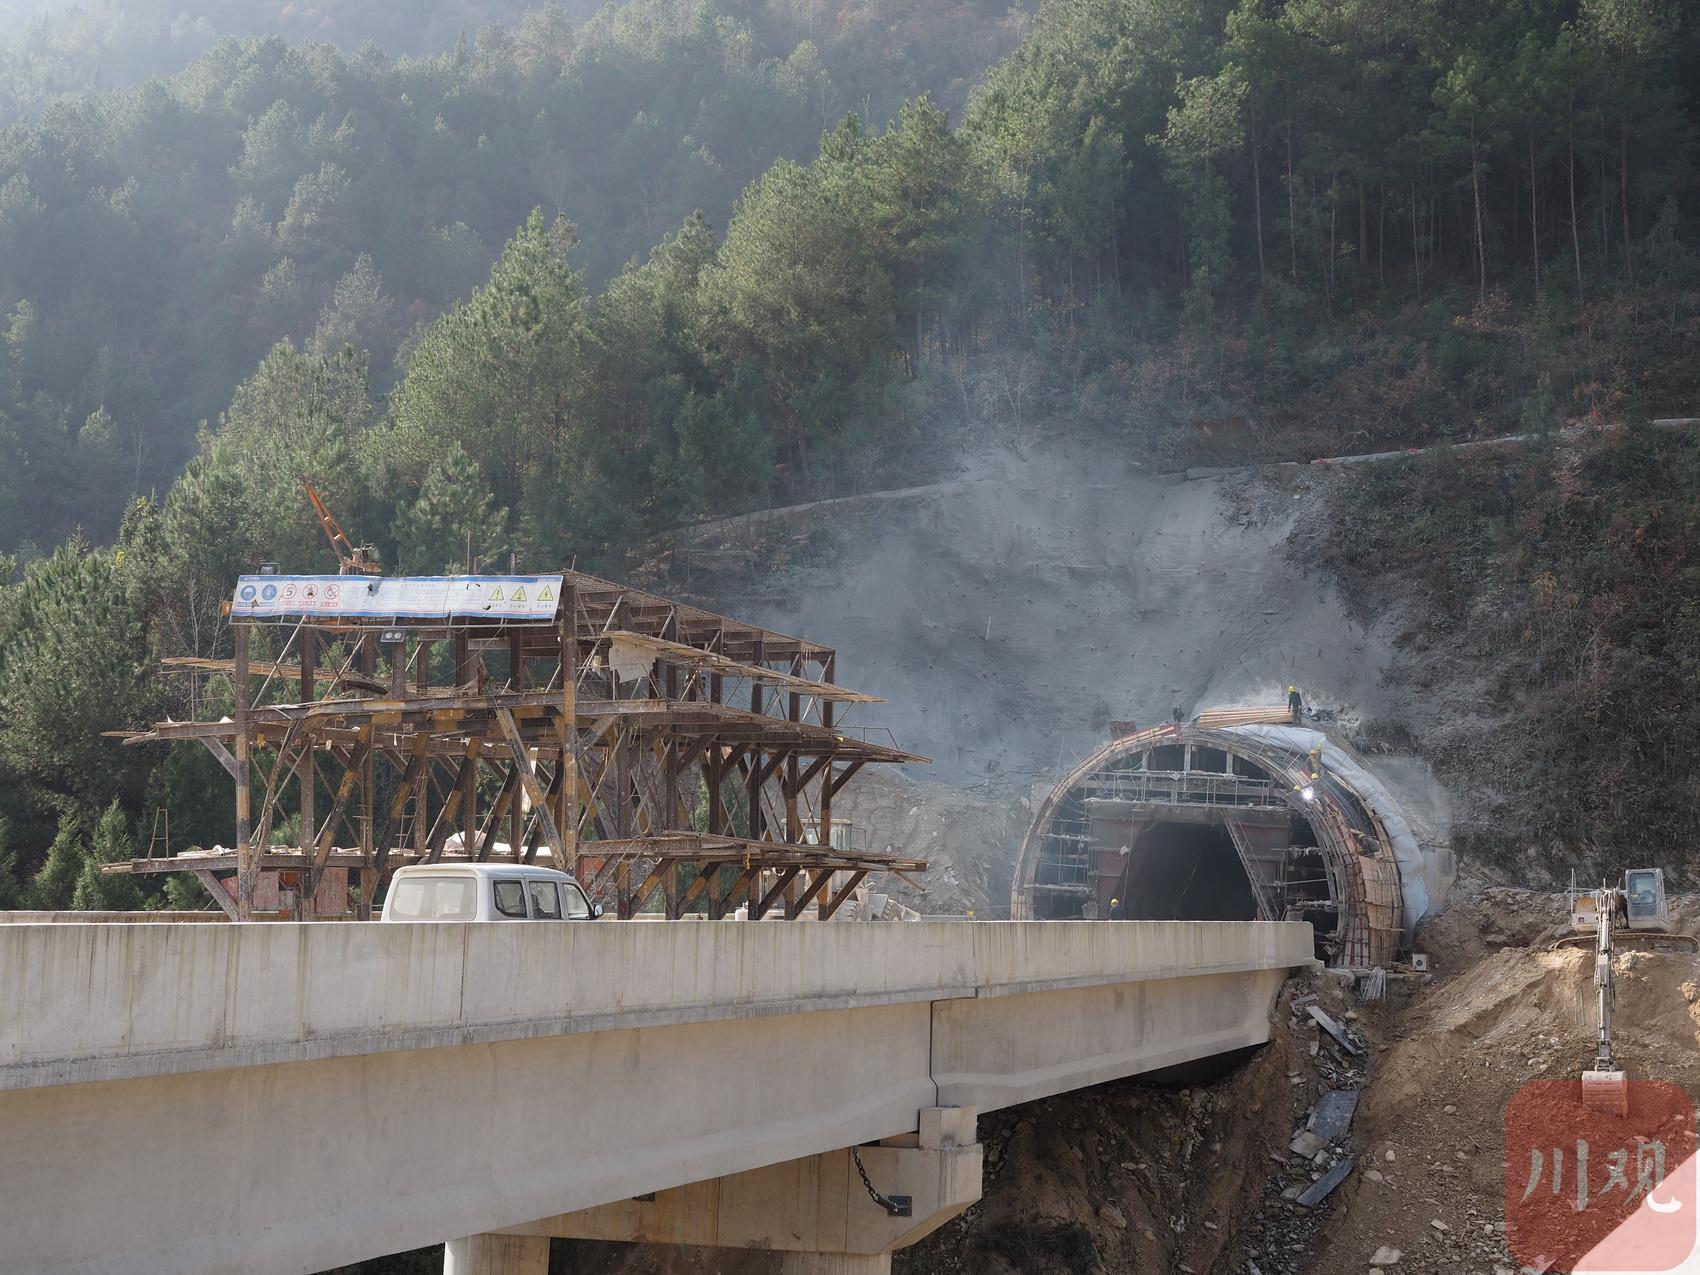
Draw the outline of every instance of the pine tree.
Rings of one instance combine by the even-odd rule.
[[[24,901],[27,907],[36,910],[64,910],[70,908],[89,853],[83,823],[76,815],[66,814],[60,818],[57,832],[45,860],[26,888]]]
[[[83,863],[74,888],[70,906],[79,911],[136,911],[142,908],[144,900],[135,878],[129,875],[105,875],[100,870],[103,865],[127,861],[134,857],[134,846],[124,814],[115,798],[109,805],[94,829],[87,856]]]
[[[10,831],[4,820],[0,820],[0,911],[17,909],[22,906],[24,889],[19,879],[16,852],[8,847]]]
[[[416,498],[402,509],[393,528],[399,570],[416,575],[446,573],[462,570],[469,545],[472,555],[494,563],[506,547],[505,536],[507,510],[494,509],[478,466],[469,458],[458,442],[453,441],[433,460]]]

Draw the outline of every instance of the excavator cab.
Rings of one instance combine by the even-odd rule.
[[[1670,932],[1670,917],[1662,868],[1631,869],[1625,873],[1626,920],[1630,931]]]

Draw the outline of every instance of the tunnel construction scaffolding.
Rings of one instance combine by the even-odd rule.
[[[364,576],[243,576],[232,600],[233,657],[167,660],[193,677],[228,676],[235,708],[220,720],[168,721],[125,735],[127,743],[195,741],[216,756],[235,782],[235,846],[111,864],[108,872],[195,872],[232,917],[301,919],[367,915],[390,872],[406,863],[545,860],[575,873],[594,899],[623,919],[657,906],[670,919],[698,911],[717,919],[744,905],[751,917],[833,917],[869,874],[923,872],[921,859],[855,850],[832,811],[834,799],[863,766],[927,760],[851,731],[841,719],[850,706],[879,700],[837,685],[834,650],[575,571],[554,574],[387,579]]]
[[[1108,918],[1115,901],[1128,919],[1309,920],[1316,929],[1318,956],[1334,965],[1362,968],[1392,961],[1401,945],[1402,910],[1400,873],[1391,838],[1373,799],[1299,747],[1274,736],[1234,729],[1235,724],[1274,724],[1283,710],[1212,710],[1209,725],[1174,723],[1140,731],[1117,723],[1122,734],[1074,766],[1042,803],[1020,849],[1012,889],[1012,916],[1018,919]]]

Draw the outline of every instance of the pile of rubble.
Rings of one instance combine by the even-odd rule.
[[[1369,1047],[1358,1024],[1358,1011],[1347,1007],[1346,986],[1331,975],[1310,988],[1295,982],[1284,995],[1282,1006],[1292,1059],[1285,1077],[1300,1113],[1289,1141],[1268,1155],[1276,1166],[1254,1209],[1237,1231],[1233,1260],[1224,1268],[1254,1275],[1294,1275],[1312,1269],[1312,1251],[1325,1218],[1330,1197],[1358,1166],[1351,1138],[1353,1120],[1369,1071]]]

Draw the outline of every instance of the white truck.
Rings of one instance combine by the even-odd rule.
[[[571,875],[554,869],[502,863],[477,864],[418,864],[397,869],[391,880],[382,913],[382,922],[431,923],[467,923],[489,921],[568,921],[596,919],[601,914]]]

